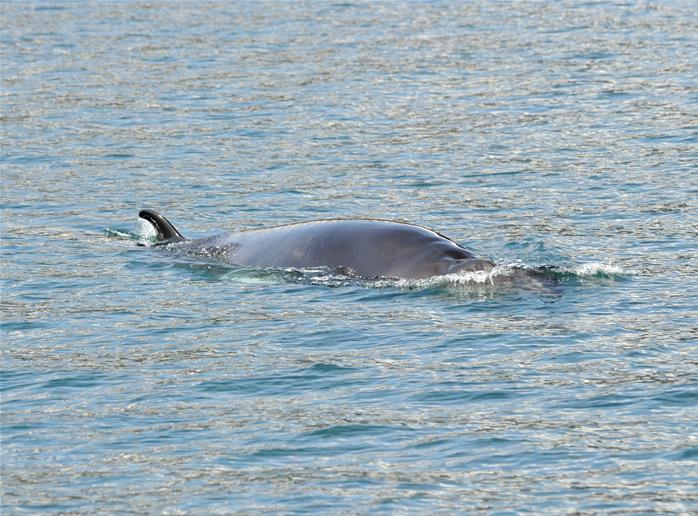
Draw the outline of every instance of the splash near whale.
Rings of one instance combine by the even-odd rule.
[[[187,239],[163,216],[155,210],[143,209],[138,216],[149,223],[157,233],[155,245],[167,245],[187,254],[199,254],[227,265],[272,268],[307,268],[326,267],[344,271],[366,278],[383,278],[420,279],[462,272],[487,272],[495,268],[495,262],[478,257],[452,240],[438,233],[420,226],[404,223],[370,219],[323,220],[224,234],[197,239]]]

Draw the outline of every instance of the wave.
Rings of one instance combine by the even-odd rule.
[[[606,285],[624,279],[626,275],[622,268],[608,263],[589,263],[570,266],[558,266],[554,265],[533,267],[519,266],[497,266],[492,271],[464,272],[422,279],[380,278],[364,278],[353,274],[350,270],[321,267],[300,269],[291,268],[279,269],[212,265],[187,261],[187,267],[199,268],[201,272],[215,281],[228,281],[243,284],[255,284],[264,285],[284,283],[302,284],[334,288],[343,287],[361,287],[382,290],[388,289],[409,292],[430,292],[479,297],[494,297],[519,292],[526,292],[546,296],[561,296],[568,287],[590,285]]]
[[[138,245],[149,247],[155,244],[157,237],[157,232],[153,225],[143,219],[138,218],[133,231],[129,231],[109,228],[105,229],[105,235],[110,238],[136,241]]]
[[[586,277],[599,278],[608,278],[619,277],[630,273],[621,267],[612,263],[596,262],[591,262],[576,266],[572,272],[577,276],[582,278]]]

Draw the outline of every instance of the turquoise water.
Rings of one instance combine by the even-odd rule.
[[[698,16],[694,2],[570,2],[547,3],[472,2],[340,3],[71,3],[2,2],[2,341],[1,414],[2,512],[341,513],[393,512],[544,513],[696,513],[698,494]],[[137,212],[145,206],[161,210],[186,236],[196,236],[324,218],[372,217],[410,221],[437,230],[499,264],[492,277],[459,276],[426,281],[360,280],[325,271],[237,269],[138,245]]]

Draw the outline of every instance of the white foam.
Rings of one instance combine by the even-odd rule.
[[[623,274],[625,271],[619,266],[608,263],[598,262],[589,262],[591,263],[582,264],[575,267],[573,271],[577,276],[583,277],[601,275],[616,275]]]
[[[494,276],[496,275],[496,268],[490,271],[461,271],[457,273],[435,276],[423,279],[407,279],[389,278],[371,281],[371,285],[378,287],[415,288],[444,287],[455,286],[471,286],[492,285]]]

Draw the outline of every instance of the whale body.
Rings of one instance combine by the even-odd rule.
[[[167,219],[154,210],[140,210],[139,217],[150,223],[157,232],[157,244],[170,246],[187,255],[199,255],[228,265],[279,268],[307,268],[326,267],[347,271],[365,278],[385,277],[419,279],[465,271],[490,271],[496,263],[478,257],[452,240],[434,231],[412,224],[371,219],[323,220],[225,234],[190,240],[182,236]]]

